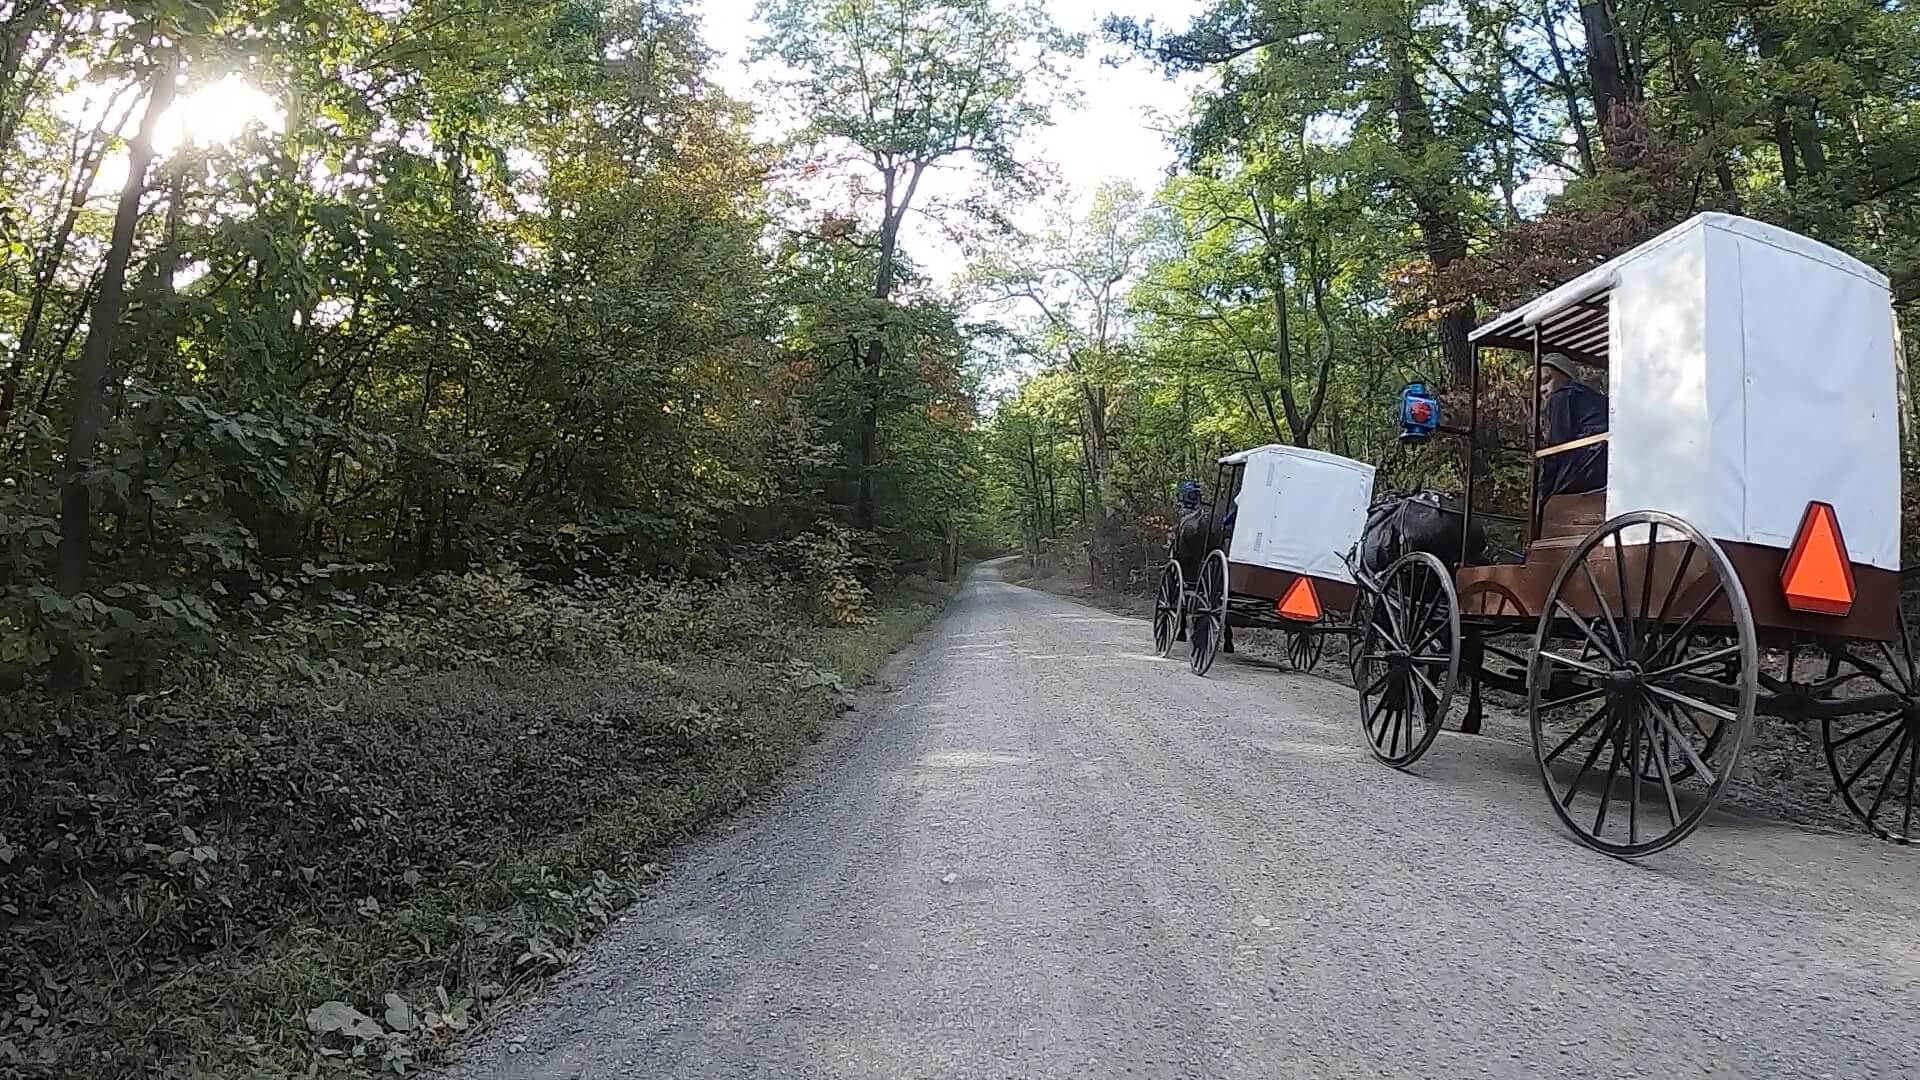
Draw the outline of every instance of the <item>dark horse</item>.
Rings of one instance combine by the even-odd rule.
[[[1369,510],[1358,553],[1358,567],[1370,575],[1382,574],[1396,559],[1419,550],[1434,555],[1451,571],[1459,568],[1463,558],[1471,564],[1485,557],[1486,538],[1478,522],[1468,522],[1457,498],[1423,489],[1407,495],[1394,496],[1374,504]],[[1471,674],[1479,670],[1485,652],[1479,635],[1463,628],[1462,672],[1469,689],[1469,702],[1461,727],[1462,732],[1478,734],[1481,726],[1482,710],[1479,681]]]

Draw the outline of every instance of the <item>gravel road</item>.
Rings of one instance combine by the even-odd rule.
[[[576,971],[476,1047],[453,1076],[582,1080],[616,1077],[1437,1077],[1855,1077],[1920,1075],[1920,853],[1747,817],[1722,816],[1674,850],[1633,865],[1589,853],[1559,831],[1524,750],[1503,740],[1445,734],[1413,775],[1376,765],[1360,745],[1353,691],[1342,683],[1223,657],[1207,680],[1151,653],[1146,624],[1001,582],[989,565],[768,805],[681,852],[658,893],[613,927]]]

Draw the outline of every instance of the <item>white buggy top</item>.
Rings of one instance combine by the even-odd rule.
[[[1221,457],[1220,464],[1245,464],[1228,555],[1230,561],[1349,583],[1354,579],[1342,558],[1359,542],[1370,503],[1375,470],[1372,465],[1324,452],[1274,443]]]
[[[1710,212],[1700,215],[1474,331],[1476,343],[1532,351],[1537,329],[1541,354],[1558,350],[1581,362],[1607,367],[1610,414],[1606,516],[1650,508],[1678,515],[1717,540],[1790,548],[1810,501],[1833,505],[1852,562],[1899,570],[1901,368],[1887,277],[1861,262],[1811,239],[1749,219]]]

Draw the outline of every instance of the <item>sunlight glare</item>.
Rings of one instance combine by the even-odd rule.
[[[234,73],[182,96],[160,117],[154,135],[156,152],[163,158],[186,144],[205,149],[233,142],[257,124],[273,135],[285,132],[285,114],[276,101]],[[103,160],[89,191],[95,197],[117,194],[125,184],[128,165],[127,151],[120,149]],[[91,86],[67,108],[75,117],[85,116],[88,110],[100,110],[105,99],[97,87]],[[122,138],[131,138],[138,126],[139,110],[133,110],[121,127]]]
[[[256,123],[275,135],[284,131],[285,114],[273,98],[249,84],[238,74],[230,74],[179,99],[161,118],[155,133],[155,145],[161,154],[170,153],[185,142],[203,148],[226,144],[237,139]]]

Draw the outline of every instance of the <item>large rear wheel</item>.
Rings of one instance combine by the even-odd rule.
[[[1228,587],[1228,568],[1225,552],[1216,549],[1209,554],[1202,564],[1190,624],[1192,647],[1190,667],[1194,674],[1203,676],[1209,671],[1220,651],[1226,630]]]
[[[1900,636],[1893,644],[1860,645],[1856,665],[1874,685],[1875,697],[1900,699],[1903,703],[1845,715],[1823,715],[1821,722],[1823,748],[1837,791],[1850,811],[1877,837],[1901,844],[1920,841],[1915,822],[1916,774],[1920,772],[1920,668],[1916,664],[1912,633],[1903,610],[1900,615]]]
[[[1375,757],[1389,766],[1406,769],[1426,753],[1445,722],[1458,676],[1461,642],[1458,599],[1451,574],[1440,560],[1427,552],[1412,552],[1393,563],[1371,587],[1363,588],[1356,614],[1358,637],[1352,654],[1355,685],[1359,689],[1363,735]]]
[[[1703,822],[1731,778],[1752,727],[1758,683],[1757,637],[1745,592],[1719,545],[1680,518],[1656,511],[1639,511],[1611,519],[1581,540],[1555,578],[1537,625],[1528,678],[1530,728],[1543,784],[1562,823],[1586,846],[1617,857],[1640,857],[1679,843]]]
[[[1168,656],[1177,637],[1183,612],[1186,585],[1183,572],[1177,559],[1169,559],[1162,569],[1157,582],[1152,627],[1156,654],[1161,657]]]

